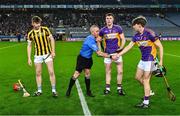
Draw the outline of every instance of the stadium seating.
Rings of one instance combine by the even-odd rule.
[[[36,4],[34,5],[39,4],[120,4],[118,3],[125,4],[150,4],[154,5],[152,4],[180,4],[180,1],[178,0],[32,0],[34,1],[30,0],[0,0],[0,4]]]
[[[84,37],[89,33],[88,29],[90,25],[95,24],[99,25],[101,28],[104,24],[104,21],[103,17],[99,13],[95,14],[87,13],[89,14],[84,13],[80,13],[72,14],[74,15],[68,13],[67,15],[47,14],[39,14],[43,19],[43,25],[45,25],[53,29],[54,28],[62,27],[66,28],[67,31],[71,37]],[[12,36],[19,32],[24,35],[28,32],[31,27],[31,15],[25,14],[27,13],[22,14],[12,13],[11,14],[5,13],[0,16],[0,35],[12,35]],[[149,14],[146,16],[146,14],[141,14],[147,17],[148,23],[148,25],[147,26],[162,34],[166,36],[180,35],[179,29],[175,26],[167,21],[156,16],[152,14]],[[138,16],[138,14],[117,14],[116,17],[116,23],[121,25],[122,26],[124,31],[127,36],[132,36],[133,34],[131,27],[131,20],[136,16]],[[176,14],[178,13],[174,14],[169,13],[168,15],[167,13],[167,18],[175,22],[175,23],[180,25],[180,21],[176,19],[180,19],[180,15]],[[24,18],[19,18],[19,17],[23,17]]]

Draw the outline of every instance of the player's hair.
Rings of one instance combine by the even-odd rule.
[[[137,25],[135,24],[139,24],[143,26],[144,27],[146,25],[147,21],[145,17],[143,16],[139,16],[135,18],[132,20],[132,26]]]
[[[92,25],[90,28],[90,32],[92,33],[93,29],[96,28],[100,28],[96,25]]]
[[[112,13],[108,13],[104,15],[106,16],[104,17],[111,16],[114,18],[114,14]]]
[[[32,18],[32,22],[37,23],[41,23],[42,21],[42,19],[38,16],[33,16]]]

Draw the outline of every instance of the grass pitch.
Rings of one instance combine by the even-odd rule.
[[[83,111],[82,109],[77,91],[74,85],[70,98],[66,98],[65,94],[70,78],[74,71],[76,62],[76,57],[79,53],[80,47],[81,49],[82,42],[56,42],[56,57],[54,63],[55,71],[57,82],[57,90],[60,96],[56,99],[52,98],[51,91],[51,87],[48,74],[47,69],[45,65],[43,67],[43,72],[42,76],[43,82],[42,89],[43,87],[43,95],[39,97],[34,97],[22,98],[22,92],[14,92],[12,88],[13,84],[17,82],[20,78],[25,85],[28,91],[32,94],[36,89],[35,76],[35,72],[34,67],[29,67],[27,64],[26,43],[18,43],[0,42],[0,101],[0,114],[12,114],[16,115],[21,114],[39,114],[44,115],[48,114],[71,115],[83,115]],[[134,78],[136,67],[140,59],[140,53],[139,48],[135,47],[129,52],[123,56],[124,66],[123,86],[127,95],[123,97],[117,95],[116,88],[116,68],[114,64],[113,65],[111,87],[111,95],[105,96],[103,94],[105,83],[105,70],[103,62],[103,58],[98,57],[95,53],[93,57],[94,63],[91,73],[91,84],[92,90],[96,97],[94,98],[89,98],[84,94],[88,105],[90,110],[93,115],[140,115],[138,114],[147,115],[155,115],[159,114],[164,115],[173,115],[180,114],[180,103],[179,99],[180,94],[179,90],[180,86],[180,71],[180,53],[179,48],[180,42],[176,41],[170,41],[166,42],[162,42],[164,47],[164,64],[167,69],[167,77],[170,85],[176,95],[177,99],[175,102],[171,102],[167,97],[167,93],[164,85],[163,78],[152,77],[151,82],[151,87],[155,92],[155,96],[151,97],[151,105],[149,109],[140,109],[134,108],[134,105],[140,101],[143,95],[143,88],[139,84]],[[83,72],[79,79],[82,89],[85,94],[85,88],[84,77]]]

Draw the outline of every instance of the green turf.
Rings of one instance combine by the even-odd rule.
[[[70,78],[74,71],[77,56],[81,47],[82,42],[56,42],[56,56],[54,64],[57,81],[57,89],[59,94],[59,98],[55,99],[51,97],[51,88],[48,74],[45,64],[43,69],[43,95],[39,97],[22,98],[22,92],[15,92],[12,90],[12,86],[19,78],[23,81],[28,91],[32,94],[36,89],[34,67],[32,68],[27,65],[26,47],[26,43],[19,43],[0,42],[0,80],[0,114],[61,114],[65,115],[68,114],[72,115],[76,114],[79,115],[83,115],[83,111],[80,102],[76,88],[74,87],[70,98],[65,98],[65,92]],[[91,74],[92,85],[92,90],[96,97],[94,98],[85,97],[90,110],[93,115],[129,115],[133,114],[137,115],[142,114],[142,115],[146,114],[151,115],[155,114],[170,115],[180,114],[180,101],[179,103],[180,95],[179,91],[180,85],[180,74],[179,70],[180,64],[180,55],[179,46],[180,42],[174,41],[170,41],[168,42],[163,42],[164,49],[165,53],[164,58],[164,63],[168,70],[167,75],[168,80],[177,98],[176,102],[171,102],[167,97],[166,88],[165,90],[163,79],[159,78],[153,77],[151,82],[152,88],[155,91],[156,95],[151,98],[151,107],[145,110],[143,109],[137,109],[133,106],[140,101],[140,99],[143,95],[143,88],[139,84],[134,78],[137,63],[139,62],[140,56],[140,52],[137,47],[133,48],[130,52],[123,56],[124,66],[124,73],[123,86],[127,94],[127,95],[123,97],[117,95],[116,90],[116,68],[113,64],[112,76],[111,89],[111,95],[107,96],[103,96],[103,92],[105,83],[105,73],[104,66],[102,58],[98,57],[94,54],[94,63]],[[84,77],[83,72],[79,79],[82,89],[85,93]],[[177,55],[179,57],[167,55],[169,54]],[[7,47],[14,45],[14,47]]]

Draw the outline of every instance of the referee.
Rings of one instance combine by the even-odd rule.
[[[56,83],[53,64],[53,59],[55,56],[55,42],[53,37],[51,33],[47,27],[41,26],[42,19],[38,16],[34,16],[33,18],[32,16],[32,24],[33,28],[28,34],[28,45],[27,47],[28,63],[31,67],[32,65],[31,57],[32,41],[34,44],[35,50],[34,61],[35,65],[36,75],[37,91],[34,94],[34,96],[40,96],[42,93],[42,79],[41,75],[42,71],[42,63],[45,62],[47,66],[50,78],[52,89],[52,93],[53,97],[58,97],[56,90]]]
[[[84,71],[85,75],[86,92],[87,96],[94,97],[94,96],[91,91],[90,86],[90,71],[93,64],[93,61],[92,56],[93,52],[96,52],[99,56],[108,57],[109,57],[109,55],[100,51],[98,48],[96,41],[100,41],[101,38],[99,38],[99,30],[98,26],[94,25],[93,24],[90,28],[91,35],[87,36],[83,44],[79,54],[77,57],[77,60],[76,69],[73,75],[70,79],[68,88],[66,94],[66,96],[70,96],[71,90],[76,80],[79,76],[82,71]]]

